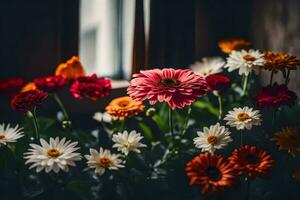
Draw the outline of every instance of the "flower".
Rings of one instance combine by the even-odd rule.
[[[124,97],[119,97],[112,100],[106,108],[107,113],[119,120],[124,120],[125,118],[137,115],[144,110],[145,107],[141,101],[133,100],[131,97],[127,96],[122,96]]]
[[[67,84],[68,84],[69,81],[64,76],[58,75],[56,76],[50,76],[46,77],[38,78],[35,79],[34,82],[38,89],[43,90],[49,92],[54,92],[56,91]]]
[[[293,176],[296,180],[300,181],[300,168],[298,168],[294,170]]]
[[[4,123],[2,124],[0,124],[0,146],[1,144],[6,145],[8,143],[16,142],[16,140],[24,136],[23,128],[19,128],[19,126],[17,125],[14,127],[10,127],[10,123],[9,125],[8,123],[6,127]]]
[[[113,145],[113,148],[118,148],[116,149],[126,155],[128,155],[128,153],[132,151],[133,152],[140,153],[139,147],[140,148],[145,147],[147,146],[139,141],[143,139],[143,137],[140,133],[138,133],[134,130],[128,134],[127,130],[122,133],[118,133],[113,135],[112,141],[116,144]]]
[[[67,142],[65,137],[60,140],[57,136],[54,140],[51,136],[49,144],[44,139],[40,139],[40,145],[34,144],[30,144],[31,148],[25,154],[24,152],[24,157],[26,160],[25,164],[32,164],[28,169],[36,168],[37,173],[45,170],[46,174],[53,170],[56,174],[61,170],[68,172],[69,170],[69,166],[76,166],[75,161],[81,160],[81,154],[76,152],[80,148],[75,146],[79,143],[77,142],[71,142],[69,139]]]
[[[89,98],[95,101],[99,98],[103,98],[108,95],[111,89],[112,89],[110,80],[105,78],[99,78],[94,74],[90,76],[86,76],[78,77],[70,87],[70,91],[74,98],[79,99],[83,99],[81,98],[85,97]]]
[[[262,121],[260,112],[257,110],[253,110],[253,108],[250,108],[246,106],[247,107],[239,108],[235,108],[231,111],[228,112],[224,119],[225,120],[227,121],[226,125],[230,125],[230,127],[236,127],[237,130],[244,130],[245,128],[249,130],[253,128],[252,127],[254,124],[256,126],[261,125],[261,121]]]
[[[149,117],[153,117],[157,112],[157,110],[153,107],[151,107],[147,109],[146,112],[146,116]]]
[[[99,151],[99,152],[96,150],[91,148],[89,151],[90,151],[90,155],[85,155],[85,157],[88,161],[87,163],[90,168],[95,169],[95,173],[99,174],[100,176],[104,174],[106,169],[113,170],[117,170],[124,167],[122,164],[123,161],[120,159],[121,155],[119,154],[113,154],[109,151],[111,150],[104,149],[101,147]]]
[[[282,71],[286,69],[289,70],[296,70],[298,65],[299,67],[300,65],[300,60],[297,60],[295,56],[287,55],[289,54],[279,53],[275,53],[268,51],[266,52],[264,52],[264,57],[266,61],[265,66],[264,64],[264,69],[277,73],[278,71]]]
[[[287,150],[292,156],[300,155],[300,127],[283,127],[280,132],[275,133],[272,139],[271,140],[275,142],[279,147],[279,150]]]
[[[60,75],[64,76],[68,79],[72,80],[82,76],[85,76],[85,71],[78,57],[77,56],[73,56],[73,57],[66,62],[67,63],[62,63],[59,65],[58,66],[56,70],[55,75]]]
[[[210,90],[217,94],[219,94],[225,91],[230,87],[231,83],[231,79],[228,77],[224,75],[220,74],[213,74],[215,75],[210,75],[206,77],[205,78],[206,81],[209,89]]]
[[[20,92],[26,92],[32,90],[36,90],[37,88],[34,82],[30,82],[26,84],[22,87]]]
[[[202,149],[202,152],[209,151],[207,152],[214,153],[216,149],[221,149],[228,145],[229,142],[233,141],[231,137],[230,138],[230,133],[228,129],[223,126],[222,126],[218,123],[214,125],[211,125],[209,128],[205,127],[203,128],[203,132],[199,131],[197,133],[198,137],[194,138],[194,143],[197,148]]]
[[[275,108],[275,109],[279,107],[279,106],[286,105],[290,106],[294,105],[296,99],[298,98],[295,92],[288,90],[287,86],[283,84],[279,85],[276,82],[275,84],[264,87],[260,90],[258,92],[256,96],[256,101],[259,109],[263,109],[264,108],[268,109]]]
[[[132,97],[135,100],[143,101],[148,99],[150,104],[152,105],[158,102],[167,102],[169,106],[173,109],[178,108],[182,108],[186,105],[190,105],[199,97],[204,95],[207,89],[206,83],[204,79],[193,72],[189,70],[177,69],[165,68],[167,69],[161,69],[145,70],[133,75],[134,79],[132,79],[129,86],[127,90],[128,95]]]
[[[31,110],[35,107],[39,107],[45,100],[48,96],[48,94],[40,90],[36,89],[37,90],[31,90],[24,92],[20,93],[14,97],[11,101],[11,107],[15,110],[21,112],[26,112]]]
[[[198,74],[202,76],[206,76],[214,74],[220,73],[223,71],[222,69],[225,64],[225,61],[220,57],[204,57],[206,58],[202,58],[202,62],[197,62],[191,65],[190,66],[191,70]]]
[[[229,54],[230,53],[234,50],[239,51],[243,49],[249,49],[251,47],[251,43],[245,40],[241,39],[222,39],[218,44],[218,45],[222,52]]]
[[[270,171],[272,167],[274,162],[270,154],[262,150],[261,150],[254,146],[250,146],[246,145],[239,148],[235,150],[229,158],[230,163],[234,165],[234,167],[238,170],[240,174],[245,173],[247,173],[249,177],[264,176]]]
[[[239,51],[232,51],[232,52],[227,59],[227,62],[225,66],[223,67],[228,68],[229,73],[230,72],[239,69],[239,75],[244,75],[248,76],[251,71],[256,70],[257,73],[257,67],[262,66],[264,66],[265,63],[264,54],[263,54],[257,50],[252,50],[252,49],[248,51],[243,50]]]
[[[12,97],[17,94],[18,94],[20,90],[24,84],[24,80],[21,78],[6,78],[8,79],[4,79],[0,80],[0,93],[1,93],[10,97]]]
[[[194,157],[191,161],[187,163],[185,168],[186,174],[189,179],[190,185],[201,184],[201,194],[210,194],[218,192],[233,186],[236,184],[236,179],[237,175],[235,172],[235,170],[231,164],[225,160],[225,158],[221,156],[208,153],[204,153]]]
[[[114,118],[109,114],[106,112],[102,113],[100,112],[96,112],[93,117],[93,119],[99,122],[111,123]]]

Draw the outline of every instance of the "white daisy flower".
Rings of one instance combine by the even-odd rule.
[[[202,76],[207,76],[213,74],[221,73],[223,71],[222,69],[225,64],[225,61],[220,57],[204,57],[206,58],[202,58],[202,62],[197,62],[191,65],[190,66],[191,70],[198,74]]]
[[[100,122],[111,123],[114,118],[106,112],[100,113],[102,112],[96,112],[93,117],[93,119]]]
[[[71,142],[70,140],[66,141],[66,138],[62,138],[60,141],[58,137],[54,138],[50,138],[50,142],[48,144],[44,139],[40,139],[41,145],[34,144],[30,144],[31,148],[25,154],[24,158],[27,160],[25,164],[33,163],[28,169],[36,168],[36,172],[40,172],[44,170],[48,173],[53,170],[56,174],[61,170],[68,172],[69,170],[69,166],[76,166],[75,161],[81,160],[81,154],[74,152],[80,148],[75,146],[79,143],[77,142]]]
[[[95,169],[95,173],[99,174],[100,176],[104,174],[106,169],[113,170],[117,170],[124,167],[125,166],[121,164],[124,162],[120,159],[121,155],[119,154],[112,154],[110,150],[104,149],[101,147],[99,151],[99,152],[96,150],[91,148],[89,151],[90,151],[90,155],[85,155],[85,157],[88,161],[87,162],[88,166],[92,169]]]
[[[9,125],[8,123],[6,127],[4,123],[2,124],[0,124],[0,146],[1,144],[6,145],[8,143],[16,142],[17,140],[18,139],[24,136],[23,128],[19,128],[19,126],[17,125],[14,127],[10,127],[10,123]]]
[[[261,125],[261,121],[262,121],[260,112],[258,111],[260,110],[253,110],[253,108],[245,107],[241,108],[234,108],[231,112],[230,110],[226,116],[225,116],[224,120],[228,121],[227,122],[226,124],[231,126],[232,127],[236,127],[237,130],[244,130],[245,128],[249,130],[253,128],[251,127],[254,125],[259,126],[257,125]]]
[[[228,145],[228,143],[232,141],[232,138],[230,137],[230,133],[228,129],[218,123],[214,125],[212,125],[208,128],[209,127],[203,127],[203,132],[199,131],[197,133],[198,137],[194,138],[194,143],[197,148],[202,149],[202,153],[207,151],[211,153],[214,153],[216,149],[221,149]]]
[[[228,68],[229,73],[230,72],[239,69],[239,75],[243,75],[243,74],[247,76],[249,75],[249,73],[253,71],[258,72],[259,66],[263,66],[265,63],[264,54],[257,50],[252,49],[248,51],[244,50],[238,51],[232,51],[232,52],[227,59],[227,64],[223,67]]]
[[[140,148],[145,147],[147,146],[139,141],[144,137],[140,135],[142,134],[136,132],[135,129],[128,134],[127,130],[122,133],[118,133],[113,135],[112,141],[116,143],[113,146],[113,148],[117,148],[117,150],[122,152],[123,154],[128,155],[128,154],[130,151],[138,153],[140,153],[139,147]]]

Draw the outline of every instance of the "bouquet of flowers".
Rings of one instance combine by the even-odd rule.
[[[71,95],[78,100],[87,98],[94,102],[108,97],[112,88],[110,79],[87,74],[77,56],[58,66],[53,76],[39,77],[24,85],[24,80],[20,78],[12,78],[0,80],[0,93],[10,97],[10,104],[12,109],[25,115],[22,125],[0,124],[0,183],[1,199],[97,199],[101,200],[164,199],[221,199],[281,199],[283,193],[286,199],[298,199],[300,194],[295,188],[300,180],[300,165],[298,157],[300,153],[300,122],[297,117],[300,113],[300,107],[296,93],[288,88],[291,73],[299,68],[300,60],[288,54],[254,50],[249,42],[241,39],[229,39],[220,41],[219,46],[226,56],[226,60],[220,57],[205,58],[186,69],[177,69],[169,68],[145,70],[133,75],[127,90],[127,96],[116,97],[104,108],[100,108],[89,120],[93,121],[95,126],[88,129],[81,128],[83,124],[75,123],[57,92],[67,86]],[[56,102],[59,108],[57,116],[48,116],[43,109],[51,99]],[[269,71],[269,85],[261,86],[258,75],[261,70]],[[281,74],[282,78],[277,83],[273,77]]]

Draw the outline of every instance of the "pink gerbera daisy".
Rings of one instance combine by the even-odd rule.
[[[141,72],[133,75],[134,79],[132,79],[130,85],[127,90],[128,95],[132,97],[133,99],[141,101],[148,99],[150,104],[152,105],[158,102],[167,102],[169,106],[173,109],[178,108],[182,108],[186,105],[189,105],[193,102],[199,97],[204,95],[207,89],[207,85],[205,79],[197,75],[193,72],[189,70],[177,69],[177,70],[168,68],[166,69],[157,69],[141,71]]]

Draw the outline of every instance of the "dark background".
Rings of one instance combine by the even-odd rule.
[[[294,0],[155,0],[151,0],[149,47],[147,49],[144,44],[140,29],[143,25],[139,17],[143,14],[141,10],[137,10],[136,15],[135,48],[134,52],[135,60],[133,67],[134,71],[145,68],[164,66],[179,68],[186,67],[205,56],[224,56],[217,47],[218,41],[224,38],[241,38],[250,40],[255,48],[262,50],[284,51],[299,57],[300,53],[300,21],[300,0]],[[23,77],[27,82],[38,76],[45,76],[53,74],[57,65],[78,53],[79,23],[79,0],[0,0],[0,54],[1,68],[0,79],[10,77]],[[90,127],[90,123],[97,123],[90,119],[94,112],[102,110],[109,100],[115,96],[119,96],[126,93],[125,89],[114,90],[108,99],[95,102],[88,100],[77,101],[73,99],[65,88],[60,94],[69,112],[72,112],[72,120],[75,126],[82,128]],[[8,98],[0,96],[0,123],[4,122],[15,123],[23,119],[23,115],[10,110]],[[48,99],[45,106],[40,111],[44,115],[55,116],[57,107],[53,100]],[[296,89],[300,87],[296,72],[290,86]],[[285,199],[286,194],[278,189],[279,198]],[[142,9],[142,2],[138,0],[137,9]],[[295,187],[288,189],[298,192]],[[278,166],[284,168],[280,172],[289,166]],[[252,191],[258,195],[259,191]],[[272,187],[270,184],[263,187]]]
[[[186,67],[205,56],[214,56],[223,55],[217,47],[218,41],[224,38],[241,38],[250,40],[255,48],[262,50],[284,51],[296,55],[300,55],[300,49],[299,45],[300,39],[299,33],[300,1],[294,0],[165,0],[151,0],[149,46],[145,48],[141,22],[142,12],[142,1],[137,0],[136,9],[136,20],[133,71],[151,67],[164,66],[179,68]],[[0,0],[0,51],[1,69],[0,78],[15,77],[23,77],[27,82],[38,76],[44,76],[53,74],[57,65],[73,56],[78,54],[79,23],[79,0]],[[102,108],[107,102],[74,101],[69,95],[63,95],[63,101],[67,103],[70,111],[80,114],[84,114]],[[11,120],[17,118],[8,107],[8,100],[1,97],[0,116],[2,120]],[[112,92],[116,95],[125,94],[125,89]],[[294,89],[299,88],[300,84],[297,80]]]

